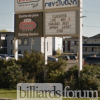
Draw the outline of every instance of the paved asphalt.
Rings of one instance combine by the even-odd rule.
[[[78,65],[78,60],[70,60],[68,61],[67,62],[67,68],[64,70],[68,71],[67,70],[75,65]],[[84,63],[84,58],[83,60],[83,65]]]
[[[78,65],[78,61],[76,60],[71,60],[67,61],[67,68],[64,70],[68,71],[67,70],[75,65]]]

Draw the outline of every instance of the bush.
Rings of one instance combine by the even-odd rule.
[[[95,65],[96,66],[90,65],[92,66],[86,65],[83,67],[83,71],[82,69],[81,74],[79,78],[78,77],[78,66],[75,66],[69,69],[66,73],[66,77],[68,86],[70,86],[70,89],[75,90],[98,90],[100,86],[100,67]]]
[[[6,61],[4,60],[0,60],[0,71],[1,69],[1,68],[5,68],[7,66],[5,65]]]
[[[44,69],[43,71],[44,63],[44,57],[42,53],[31,51],[33,52],[28,53],[28,52],[25,53],[23,59],[20,59],[18,62],[19,66],[20,64],[23,72],[23,77],[25,77],[25,82],[37,82],[37,83],[41,82],[39,83],[44,82]]]
[[[66,86],[70,86],[70,89],[73,90],[100,90],[100,67],[95,65],[96,66],[90,65],[92,66],[86,65],[83,68],[83,69],[80,74],[80,76],[78,79],[78,66],[75,66],[71,68],[66,72],[65,73],[65,69],[67,66],[67,62],[64,60],[60,59],[58,60],[60,61],[56,62],[49,61],[47,65],[45,67],[44,64],[44,57],[42,53],[31,51],[33,52],[28,53],[28,52],[25,53],[23,59],[19,59],[18,61],[12,60],[7,61],[1,60],[0,61],[0,88],[16,88],[17,83],[23,82],[26,83],[44,83],[42,82],[51,83],[62,83],[64,87]],[[46,71],[46,79],[44,82],[44,67]]]
[[[66,78],[65,76],[66,80],[66,86],[70,86],[70,89],[74,90],[79,88],[78,87],[77,85],[78,83],[77,84],[78,78],[78,66],[76,65],[74,66],[68,70],[65,74]]]
[[[14,60],[9,60],[11,61],[5,61],[7,62],[3,61],[1,61],[6,63],[1,64],[6,67],[1,67],[0,70],[0,88],[4,88],[15,89],[17,84],[18,83],[23,82],[21,80],[23,79],[22,74],[21,67],[19,65],[18,66]]]
[[[67,62],[63,60],[59,60],[58,62],[50,62],[52,61],[48,62],[48,63],[46,67],[47,69],[47,75],[46,82],[49,83],[47,82],[52,83],[62,83],[64,86],[65,73],[64,75],[65,69],[67,66]]]
[[[98,90],[98,89],[100,86],[100,67],[96,65],[90,65],[92,66],[88,65],[85,65],[82,71],[81,71],[80,84],[81,82],[83,86],[81,87],[80,85],[80,88],[84,89],[93,90]]]
[[[0,77],[1,75],[0,80],[1,81],[0,84],[1,88],[15,88],[17,84],[18,83],[22,82],[27,83],[43,83],[44,81],[44,68],[46,68],[47,72],[47,76],[45,82],[56,83],[63,83],[64,85],[64,72],[67,65],[66,61],[62,60],[59,60],[59,62],[48,62],[47,66],[44,66],[44,57],[42,53],[38,52],[35,52],[33,51],[29,53],[27,52],[26,51],[22,59],[17,60],[19,61],[11,60],[8,61],[0,60]]]

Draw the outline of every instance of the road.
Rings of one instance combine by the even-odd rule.
[[[67,61],[67,68],[64,70],[68,71],[67,70],[75,65],[78,65],[78,61],[76,60],[71,60]]]
[[[68,71],[67,70],[75,65],[78,65],[78,60],[70,60],[68,61],[67,62],[67,68],[64,70]],[[84,63],[84,58],[83,60],[83,65]]]

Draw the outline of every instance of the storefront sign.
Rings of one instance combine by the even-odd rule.
[[[76,15],[76,11],[63,11],[61,12],[46,13],[45,16],[45,20],[46,18],[45,23],[45,35],[48,36],[62,36],[67,35],[65,36],[70,35],[74,35],[78,32],[76,32],[78,25],[76,25],[76,19],[77,21]]]
[[[45,9],[50,9],[59,8],[72,7],[77,7],[78,5],[79,0],[45,0]]]
[[[15,37],[42,37],[43,35],[43,13],[28,13],[26,14],[16,14],[15,17]]]
[[[13,1],[15,2],[14,8],[15,6],[15,12],[19,12],[28,11],[41,10],[43,9],[43,0],[17,0]]]

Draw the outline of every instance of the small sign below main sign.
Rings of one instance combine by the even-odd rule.
[[[77,30],[78,24],[76,24],[77,19],[76,16],[76,14],[77,16],[76,11],[61,11],[63,12],[58,12],[46,13],[45,16],[45,36],[60,36],[75,35],[77,32],[78,34]]]
[[[43,13],[41,12],[39,13],[31,13],[19,14],[15,14],[15,37],[42,37],[43,35]]]

